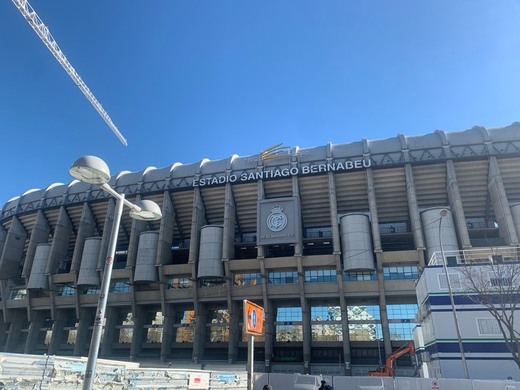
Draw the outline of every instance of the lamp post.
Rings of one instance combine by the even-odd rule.
[[[469,379],[468,369],[463,345],[460,330],[453,293],[447,267],[443,244],[442,239],[442,232],[441,230],[443,218],[448,214],[448,209],[441,209],[439,215],[440,215],[439,224],[439,241],[443,266],[447,283],[452,311],[457,337],[461,358],[465,379]]]
[[[108,183],[110,179],[110,172],[106,163],[98,157],[92,156],[84,156],[75,161],[69,169],[69,174],[76,179],[83,182],[100,186],[103,190],[113,196],[117,200],[114,221],[110,235],[109,245],[100,290],[98,303],[96,311],[92,335],[83,384],[83,390],[92,390],[95,373],[107,303],[113,265],[122,213],[123,205],[130,207],[130,216],[135,219],[148,221],[160,219],[162,216],[160,208],[155,202],[148,200],[141,200],[138,205],[126,200],[124,194],[120,194],[110,187]]]

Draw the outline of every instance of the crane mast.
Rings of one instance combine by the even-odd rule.
[[[48,28],[43,22],[32,7],[27,0],[12,0],[15,5],[36,33],[82,92],[120,141],[126,146],[128,145],[127,141],[118,129],[102,106],[92,93],[63,53],[54,39]]]

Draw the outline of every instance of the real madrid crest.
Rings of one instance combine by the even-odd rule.
[[[287,216],[283,212],[283,207],[279,206],[280,205],[275,205],[271,210],[271,214],[267,218],[266,222],[269,229],[274,232],[278,232],[282,230],[286,227],[287,223]]]

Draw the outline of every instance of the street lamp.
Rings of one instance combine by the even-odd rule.
[[[440,217],[439,222],[439,241],[443,266],[447,283],[452,311],[457,337],[465,379],[469,379],[468,369],[463,345],[460,330],[454,299],[451,283],[448,272],[442,239],[442,232],[441,230],[443,218],[448,214],[448,209],[441,209],[439,213]]]
[[[103,325],[108,298],[109,289],[118,235],[122,214],[123,204],[130,208],[130,216],[135,219],[148,221],[161,219],[162,215],[160,208],[155,202],[148,200],[142,200],[138,204],[134,204],[125,199],[124,194],[120,194],[110,187],[108,183],[110,179],[110,172],[106,163],[98,157],[92,156],[84,156],[75,161],[69,169],[69,174],[76,179],[85,183],[98,185],[105,191],[117,199],[116,205],[115,216],[110,236],[109,245],[107,255],[94,322],[93,330],[83,384],[83,390],[91,390],[93,385]]]

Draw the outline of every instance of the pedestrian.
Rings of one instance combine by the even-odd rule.
[[[269,384],[265,384],[267,385],[264,385],[262,390],[273,390],[273,387]]]
[[[321,387],[320,385],[319,390],[333,390],[332,386],[328,385],[325,380],[322,380],[321,383]]]

